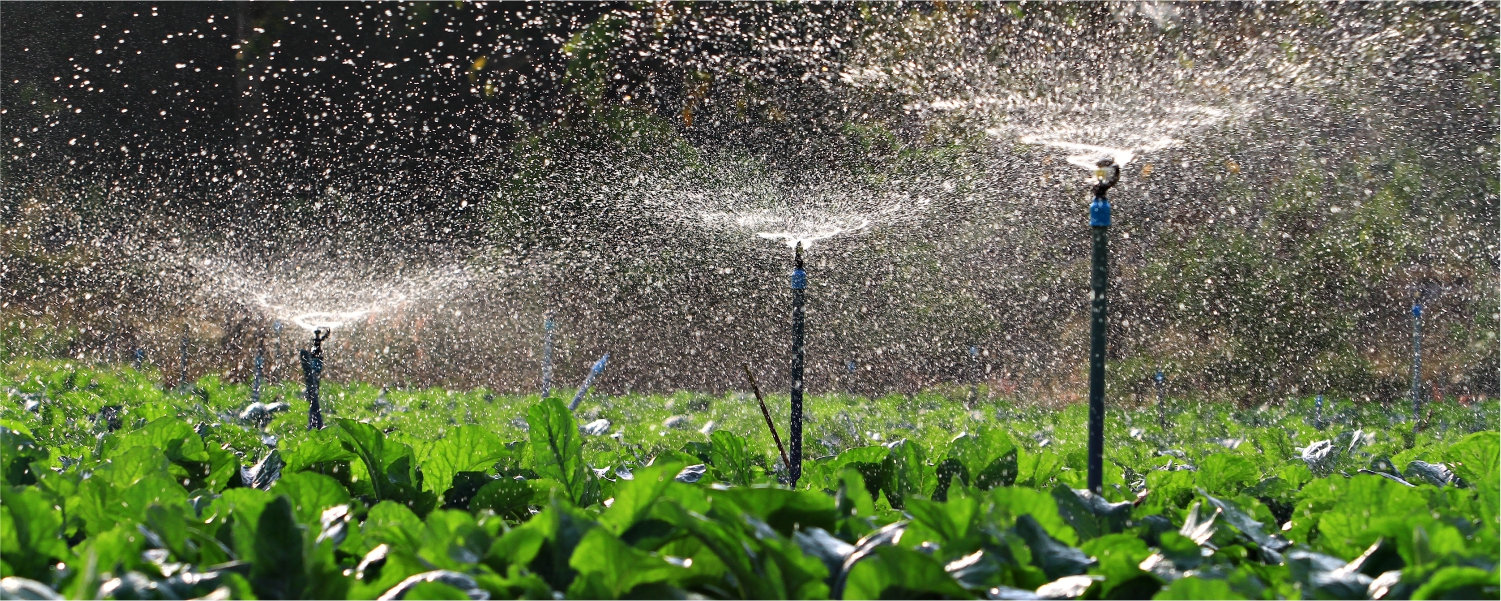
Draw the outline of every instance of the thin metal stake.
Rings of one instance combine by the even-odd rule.
[[[776,445],[784,465],[790,470],[791,463],[781,441],[766,403],[752,372],[746,364],[742,364],[745,373],[752,387],[755,396],[757,400],[766,423]]]

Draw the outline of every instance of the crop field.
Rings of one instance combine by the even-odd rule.
[[[0,370],[0,462],[6,481],[0,504],[0,562],[7,598],[389,598],[1338,598],[1497,598],[1499,449],[1496,403],[1435,402],[1420,428],[1396,419],[1405,410],[1330,398],[1320,410],[1309,397],[1247,410],[1170,398],[1167,405],[1112,410],[1108,417],[1104,492],[1097,496],[1084,491],[1083,405],[1051,410],[934,394],[869,399],[836,394],[810,396],[805,471],[794,489],[778,482],[786,474],[756,402],[750,395],[589,396],[573,414],[558,398],[325,384],[325,429],[309,432],[300,385],[290,382],[264,387],[261,412],[250,406],[249,388],[208,377],[178,390],[162,390],[152,374],[54,361],[13,361]],[[785,416],[786,397],[771,397],[772,414]]]

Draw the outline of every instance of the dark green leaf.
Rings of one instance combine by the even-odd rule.
[[[292,500],[284,495],[278,496],[267,505],[261,513],[257,524],[254,551],[255,560],[249,579],[258,597],[280,599],[300,598],[306,583],[303,531],[294,514]]]
[[[582,439],[573,413],[557,398],[548,398],[531,407],[528,413],[529,434],[534,464],[533,468],[540,476],[561,482],[571,502],[577,505],[584,503],[589,484],[587,474],[588,470],[582,458]]]

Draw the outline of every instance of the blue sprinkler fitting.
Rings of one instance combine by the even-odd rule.
[[[1111,207],[1107,199],[1102,197],[1098,197],[1094,199],[1089,208],[1091,227],[1109,227],[1111,224]]]
[[[605,353],[594,365],[569,405],[569,410],[574,411],[581,402],[587,393],[593,381],[604,369],[609,357],[609,353]]]

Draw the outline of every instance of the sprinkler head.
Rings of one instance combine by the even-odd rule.
[[[798,241],[795,247],[795,269],[800,270],[804,270],[803,245],[801,241]]]
[[[1114,158],[1106,156],[1098,161],[1094,170],[1094,174],[1096,178],[1096,183],[1093,189],[1094,196],[1097,198],[1104,198],[1107,191],[1117,183],[1119,179],[1120,168],[1115,163]]]

